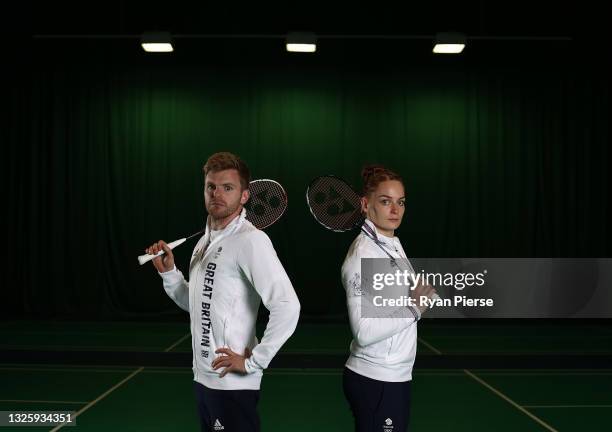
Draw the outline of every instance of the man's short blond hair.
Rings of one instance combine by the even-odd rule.
[[[203,172],[205,177],[210,172],[216,172],[231,169],[237,169],[239,176],[242,190],[248,189],[250,181],[250,171],[246,163],[237,156],[229,152],[219,152],[210,156],[203,167]]]

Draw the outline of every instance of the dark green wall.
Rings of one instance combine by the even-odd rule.
[[[353,235],[328,233],[311,218],[303,197],[307,185],[314,176],[333,173],[359,186],[359,170],[364,163],[376,162],[389,165],[403,175],[407,192],[406,218],[398,233],[409,256],[610,256],[609,203],[609,80],[606,68],[570,43],[547,54],[541,45],[513,45],[503,54],[474,48],[458,58],[438,58],[416,42],[369,42],[360,51],[350,41],[329,43],[314,57],[284,54],[278,42],[184,42],[172,56],[147,56],[125,41],[33,41],[16,54],[11,83],[5,86],[10,108],[1,135],[8,172],[9,205],[5,211],[11,265],[2,308],[4,314],[35,317],[158,318],[179,316],[180,312],[166,296],[151,265],[139,268],[136,258],[148,244],[159,239],[173,240],[200,229],[204,219],[201,166],[210,153],[223,150],[235,152],[249,163],[254,178],[275,178],[288,189],[289,211],[269,233],[302,301],[304,315],[329,317],[344,314],[344,294],[339,281],[339,268]],[[185,270],[194,241],[176,250],[178,266]]]

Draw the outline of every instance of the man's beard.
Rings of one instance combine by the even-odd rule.
[[[240,201],[234,204],[236,205],[231,206],[228,204],[220,206],[215,206],[211,205],[206,208],[210,216],[215,220],[222,220],[226,218],[235,212],[240,207]]]

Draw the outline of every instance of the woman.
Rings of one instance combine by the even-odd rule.
[[[355,420],[355,432],[381,431],[398,432],[408,430],[412,372],[416,353],[417,339],[417,322],[427,306],[407,306],[404,310],[388,312],[386,316],[371,318],[362,316],[361,300],[367,300],[361,289],[361,258],[390,258],[407,259],[401,244],[394,233],[401,223],[405,208],[405,194],[401,177],[392,171],[381,166],[366,166],[362,171],[363,185],[362,210],[366,217],[360,233],[350,247],[342,267],[342,280],[346,292],[350,324],[354,339],[350,347],[351,353],[345,365],[343,380],[343,388]],[[435,291],[429,286],[421,286],[415,288],[411,295],[414,299],[423,296],[431,297]]]

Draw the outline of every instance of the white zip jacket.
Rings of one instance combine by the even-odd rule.
[[[205,233],[195,246],[190,265],[189,282],[184,279],[183,275],[176,267],[171,271],[160,273],[166,293],[180,307],[190,313],[193,357],[194,380],[212,389],[233,390],[259,390],[263,372],[274,356],[295,330],[299,316],[300,306],[297,296],[268,236],[245,219],[245,209],[222,230],[211,231],[209,216]],[[220,372],[224,369],[212,370],[211,363],[218,355],[214,352],[220,348],[227,348],[243,356],[246,348],[251,349],[253,355],[244,362],[248,374],[229,373],[220,379]],[[260,300],[269,311],[269,321],[259,344],[255,334],[255,326]]]
[[[389,382],[402,382],[411,380],[417,345],[417,321],[421,316],[417,308],[411,308],[411,314],[402,313],[394,318],[395,312],[388,317],[367,318],[361,316],[361,258],[390,258],[374,241],[361,231],[350,247],[342,267],[342,282],[346,292],[348,312],[353,339],[350,346],[350,355],[345,365],[352,371],[372,379]],[[366,223],[392,257],[407,259],[398,237],[390,238],[379,233],[373,223],[366,218]]]

